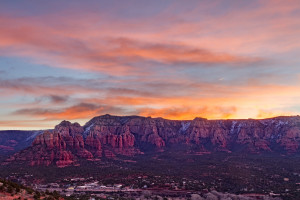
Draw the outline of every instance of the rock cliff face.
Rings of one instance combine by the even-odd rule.
[[[119,155],[128,156],[132,156],[143,153],[141,149],[145,145],[153,147],[153,149],[164,149],[175,145],[182,144],[186,145],[188,151],[200,152],[205,151],[224,151],[228,152],[237,151],[241,151],[253,153],[268,152],[292,153],[299,152],[300,138],[300,116],[288,117],[278,117],[269,119],[257,120],[250,119],[246,120],[207,120],[203,118],[196,118],[193,120],[180,121],[176,120],[168,120],[161,118],[156,118],[133,116],[123,117],[107,115],[103,115],[92,119],[83,127],[76,123],[72,123],[64,121],[57,125],[53,131],[47,131],[37,137],[30,147],[16,154],[8,159],[7,162],[20,161],[28,162],[31,165],[48,165],[55,164],[60,167],[62,167],[74,164],[81,159],[97,160],[107,158],[114,158]]]

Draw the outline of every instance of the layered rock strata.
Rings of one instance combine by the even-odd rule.
[[[133,156],[142,153],[143,145],[147,145],[153,147],[153,149],[164,149],[176,145],[186,145],[188,150],[190,146],[195,151],[224,151],[228,152],[237,151],[241,151],[253,153],[268,152],[292,153],[299,152],[300,138],[300,116],[286,117],[278,117],[269,119],[257,120],[252,119],[242,120],[209,120],[202,118],[196,118],[193,120],[169,120],[161,118],[156,118],[133,116],[124,117],[107,115],[92,118],[85,126],[81,126],[77,123],[72,123],[64,121],[57,125],[53,131],[47,131],[37,137],[30,147],[14,155],[7,160],[7,163],[15,161],[25,161],[32,165],[49,165],[53,164],[62,167],[74,164],[81,159],[96,160],[106,158],[110,159],[120,156]]]

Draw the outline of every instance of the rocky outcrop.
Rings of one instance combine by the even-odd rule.
[[[103,115],[92,119],[83,127],[76,123],[72,124],[66,120],[57,125],[53,131],[47,131],[37,137],[32,144],[32,146],[12,156],[7,162],[18,161],[26,161],[31,165],[48,165],[55,164],[60,167],[68,166],[75,163],[81,159],[96,160],[104,158],[113,159],[119,155],[128,156],[132,156],[143,153],[141,149],[143,149],[144,145],[152,147],[153,150],[158,149],[163,149],[178,145],[186,145],[187,152],[196,151],[224,151],[228,152],[237,151],[251,152],[252,153],[269,152],[292,153],[299,152],[300,136],[300,116],[288,117],[278,117],[269,119],[257,120],[250,119],[246,120],[209,120],[202,118],[196,118],[193,120],[168,120],[161,118],[156,118],[133,116],[120,117],[120,116]]]
[[[53,131],[46,131],[42,134],[36,137],[32,144],[32,146],[27,149],[16,154],[8,160],[14,160],[19,161],[25,160],[29,161],[29,165],[46,165],[55,164],[60,167],[67,166],[74,163],[78,158],[82,158],[87,159],[93,158],[93,156],[90,152],[85,149],[85,145],[84,140],[82,135],[83,129],[77,122],[73,124],[66,121],[64,121],[57,125]]]

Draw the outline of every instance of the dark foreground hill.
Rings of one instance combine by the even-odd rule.
[[[49,192],[45,193],[41,193],[23,185],[7,180],[0,179],[0,200],[14,200],[21,199],[34,200],[38,199],[51,200],[64,200],[57,192],[51,193]]]

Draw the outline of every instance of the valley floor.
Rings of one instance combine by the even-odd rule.
[[[300,199],[300,156],[296,155],[281,155],[265,154],[261,155],[249,154],[217,153],[198,155],[189,155],[178,153],[174,154],[174,151],[166,151],[149,154],[151,153],[130,158],[119,158],[114,160],[88,161],[83,160],[79,162],[80,166],[71,166],[63,168],[58,168],[54,166],[42,167],[10,166],[1,166],[1,176],[40,189],[52,189],[53,185],[61,190],[64,194],[71,194],[81,192],[88,193],[98,192],[92,190],[95,189],[99,192],[112,192],[108,190],[121,189],[117,192],[131,191],[148,191],[152,192],[161,191],[172,191],[176,193],[184,193],[189,195],[194,192],[204,194],[215,190],[224,193],[226,192],[236,194],[245,195],[254,194],[265,195],[287,199]]]

